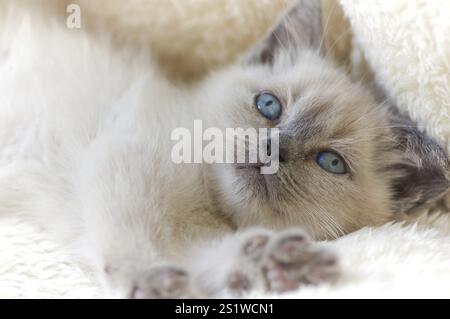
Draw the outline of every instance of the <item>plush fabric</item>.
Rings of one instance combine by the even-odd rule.
[[[352,27],[344,20],[335,0],[326,0],[324,8],[324,26],[328,33],[326,41],[333,57],[357,79],[367,79],[367,70],[363,57],[367,59],[376,78],[404,111],[408,112],[425,130],[438,139],[450,152],[450,126],[449,122],[450,94],[450,3],[446,0],[396,0],[388,1],[340,0]],[[209,70],[231,61],[261,37],[291,1],[287,0],[127,0],[78,0],[82,9],[82,31],[95,32],[106,27],[114,37],[118,46],[150,46],[165,68],[174,78],[197,79]],[[440,216],[437,212],[428,217],[424,214],[418,219],[412,219],[413,225],[392,224],[373,229],[363,229],[326,245],[338,252],[341,257],[343,275],[335,285],[303,288],[286,296],[295,298],[338,297],[450,297],[450,214]],[[19,218],[2,216],[0,220],[0,297],[87,298],[103,296],[91,277],[77,265],[65,249],[52,242],[47,236]],[[65,16],[65,6],[62,1],[43,0],[38,2],[42,9],[54,5],[63,22]],[[30,5],[31,1],[16,0],[24,5]],[[4,9],[5,1],[0,6],[0,15]],[[442,205],[438,212],[449,210]]]
[[[417,120],[421,127],[438,140],[450,151],[450,3],[446,0],[402,0],[388,1],[340,0],[344,8],[345,14],[349,17],[356,40],[363,50],[364,54],[375,73],[377,80],[394,99],[402,110],[409,113],[413,119]]]

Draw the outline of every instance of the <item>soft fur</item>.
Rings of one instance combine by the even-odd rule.
[[[112,63],[119,66],[116,70],[120,71],[116,76],[121,80],[113,85],[117,85],[111,88],[114,92],[119,91],[125,91],[119,99],[112,97],[111,96],[112,100],[115,100],[119,102],[109,103],[101,100],[98,102],[101,106],[104,104],[106,108],[111,107],[110,104],[114,104],[112,106],[111,112],[110,112],[113,116],[110,121],[111,122],[106,121],[105,124],[106,125],[104,129],[108,130],[108,125],[113,125],[116,129],[118,124],[126,133],[128,129],[130,133],[135,129],[135,123],[133,122],[129,122],[130,119],[134,122],[133,118],[127,118],[120,114],[120,109],[123,104],[126,100],[127,106],[132,101],[138,97],[134,102],[138,104],[140,103],[138,95],[140,89],[144,83],[155,83],[154,81],[151,81],[151,76],[157,77],[159,81],[161,78],[161,74],[158,73],[150,74],[150,78],[150,82],[148,78],[142,78],[139,74],[138,70],[131,69],[131,72],[126,66],[123,69],[127,68],[127,72],[123,74],[120,73],[122,61],[114,61],[115,58],[113,56],[112,60],[106,58],[106,63]],[[89,169],[98,165],[103,165],[102,162],[104,160],[103,155],[100,158],[95,155],[95,150],[99,149],[104,149],[106,155],[109,152],[119,152],[113,156],[117,161],[117,167],[112,166],[113,170],[120,175],[122,171],[123,164],[125,161],[129,161],[130,156],[130,152],[132,153],[135,147],[133,147],[122,154],[123,150],[117,149],[116,151],[114,148],[121,140],[127,143],[127,136],[120,135],[120,136],[112,134],[108,137],[106,141],[101,141],[100,139],[100,144],[95,145],[95,148],[93,148],[93,152],[94,158],[90,158],[86,164],[85,168]],[[70,159],[66,156],[73,157],[74,153],[78,153],[77,148],[83,149],[84,140],[80,141],[78,137],[74,136],[73,137],[67,136],[68,139],[74,143],[70,145],[70,149],[66,150],[66,147],[63,147],[64,143],[59,144],[57,141],[56,145],[57,146],[56,159],[53,152],[53,150],[48,157],[44,154],[43,158],[44,162],[51,167],[54,167],[55,163],[59,167],[61,166],[63,172],[69,168],[69,170],[72,164],[66,159]],[[92,203],[98,205],[99,201],[97,200],[102,198],[109,199],[116,198],[120,200],[120,196],[124,196],[123,189],[118,193],[112,193],[106,194],[102,194],[103,190],[100,190],[100,194],[92,193],[90,191],[91,187],[95,185],[96,181],[103,180],[107,180],[112,177],[109,175],[107,169],[103,174],[102,169],[98,170],[92,170],[93,174],[88,174],[88,179],[86,180],[80,179],[80,192],[83,193],[86,189],[90,193],[86,193],[84,198],[88,199],[92,197]],[[68,117],[70,118],[81,117],[86,119],[86,121],[82,119],[78,122],[74,128],[74,132],[80,129],[79,124],[82,123],[87,126],[84,127],[87,140],[85,141],[89,141],[90,135],[95,134],[96,128],[95,130],[96,125],[95,122],[98,116],[102,116],[95,113],[89,113],[96,109],[86,109],[77,114],[73,114]],[[18,183],[17,185],[19,189],[26,192],[27,188],[23,187],[24,183],[32,182],[30,186],[30,192],[35,193],[36,186],[45,191],[46,185],[50,185],[53,181],[48,181],[51,183],[49,184],[44,183],[41,185],[32,185],[33,181],[38,180],[42,180],[42,178],[34,179],[29,179],[30,173],[38,175],[41,174],[46,174],[38,166],[37,170],[31,166],[26,168],[30,171],[28,171],[22,176],[22,175],[15,179]],[[161,237],[157,239],[163,241],[165,246],[170,248],[175,253],[178,248],[182,251],[182,247],[171,247],[173,243],[171,238],[169,243],[168,239],[174,235],[172,234],[179,234],[176,229],[183,229],[183,226],[178,226],[178,222],[175,222],[169,229],[174,232],[170,234],[163,234],[168,229],[162,229]],[[68,185],[69,191],[62,189],[59,194],[56,194],[57,198],[50,199],[50,201],[45,203],[43,207],[41,208],[43,213],[46,214],[48,208],[62,200],[68,200],[70,204],[70,187],[73,187],[73,185]],[[146,163],[138,161],[132,163],[123,171],[127,179],[130,177],[130,173],[134,174],[129,170],[141,167],[144,171],[148,171],[149,176],[153,176],[157,173],[158,169],[154,168],[148,167]],[[149,192],[154,193],[165,192],[162,190],[154,189],[152,185],[141,185],[143,186],[142,190],[145,190],[145,193],[137,193],[133,192],[128,194],[125,191],[125,195],[130,196],[136,196],[136,209],[139,209],[139,205],[140,197]],[[59,123],[59,118],[55,117],[55,123],[44,123],[49,124],[51,134],[57,134],[54,136],[59,136],[57,132],[60,129],[66,130],[68,125],[73,125],[68,122],[66,123]],[[93,68],[101,70],[101,65],[99,66],[97,62],[94,68],[93,64],[90,67],[89,63],[85,64],[87,61],[83,61],[81,65],[75,67],[78,73],[80,69],[81,70],[86,70],[87,74]],[[155,87],[154,90],[161,94],[161,91],[166,92],[166,96],[173,96],[173,89],[164,85]],[[179,192],[173,189],[170,190],[176,194],[182,194],[186,191],[183,190],[192,184],[183,185],[178,183],[176,187],[179,187]],[[80,97],[76,97],[73,101],[78,107],[73,106],[66,109],[67,112],[73,112],[76,108],[76,111],[80,111],[79,107],[80,103],[77,101]],[[111,234],[114,234],[113,230],[109,229],[105,229],[105,232],[103,236],[106,245],[110,245],[111,241],[107,238],[111,235],[107,233],[111,230]],[[109,216],[104,215],[102,219],[98,221],[97,225],[95,227],[96,223],[93,224],[94,228],[92,230],[96,232],[102,228],[101,225],[104,221],[104,218]],[[181,95],[181,96],[177,94],[182,100],[174,101],[176,105],[181,103],[187,100],[190,100],[191,96],[185,95]],[[105,202],[101,205],[106,207],[112,205],[109,207],[116,209],[118,204],[120,204],[120,201],[117,201],[117,203],[111,202]],[[138,149],[139,152],[150,152],[149,155],[163,151],[160,149],[151,149],[146,150],[142,150]],[[125,84],[125,80],[127,79],[126,74],[131,76],[127,78],[130,78],[135,80],[135,84],[130,86]],[[192,198],[190,198],[189,202],[193,203],[192,210],[198,217],[198,211],[196,207],[196,203],[192,201]],[[9,207],[15,207],[13,206],[21,203],[17,202],[15,203],[10,201],[8,206],[2,208],[6,211]],[[158,222],[154,220],[152,221],[141,221],[137,219],[133,224],[136,222],[140,225],[144,225],[148,222]],[[25,52],[24,59],[29,62],[32,64],[33,56],[27,56]],[[26,25],[22,28],[22,34],[29,35]],[[138,250],[141,244],[138,242],[128,244],[131,246],[135,246]],[[29,126],[30,132],[30,137],[34,136],[36,131],[32,132],[34,126]],[[141,142],[145,142],[147,138],[145,134],[148,134],[148,132],[143,131],[142,140]],[[39,210],[39,206],[37,206],[33,203],[39,203],[40,201],[32,202],[31,204],[35,210]],[[320,61],[311,58],[312,65],[316,64],[320,65]],[[135,178],[135,182],[140,183],[139,180],[142,176],[136,174]],[[315,230],[309,229],[317,237],[322,237]],[[92,85],[91,89],[95,92],[96,83],[90,81]],[[64,36],[62,33],[60,38],[58,38],[58,43],[64,42],[63,38]],[[55,94],[55,98],[60,97],[62,92],[56,91]],[[113,140],[114,144],[112,149],[108,146],[109,142]],[[161,177],[165,180],[169,180],[172,178],[168,175]],[[163,207],[163,209],[173,210],[173,209],[177,210],[177,207],[168,207],[170,208]],[[148,255],[150,256],[144,256],[144,259],[151,260],[154,256]],[[45,137],[41,140],[44,143],[44,148],[48,146],[45,143],[46,138]],[[111,253],[115,253],[115,247],[111,245]],[[150,205],[157,206],[161,204],[156,202],[154,203],[150,203]],[[184,212],[189,211],[189,207],[183,207]],[[91,201],[87,200],[87,201],[82,203],[82,205],[89,204]],[[49,75],[50,76],[49,80],[51,81],[51,77],[55,75],[50,72]],[[98,265],[104,268],[103,261],[99,261],[101,265]],[[136,72],[137,78],[141,80],[136,80],[135,76],[132,72]],[[83,207],[82,210],[86,210],[89,211],[89,207]],[[200,216],[202,224],[205,216]],[[372,223],[363,220],[362,224]],[[21,102],[15,101],[16,105],[21,105]],[[38,138],[38,143],[32,142],[37,144],[33,145],[40,147]],[[159,132],[164,132],[165,128],[160,130],[156,130]],[[81,161],[81,169],[84,166],[83,161]],[[178,202],[186,202],[188,201],[182,199]],[[134,135],[133,139],[136,137],[136,132],[131,133]],[[173,203],[177,203],[179,199],[178,197]],[[218,225],[222,224],[222,221],[218,220]],[[32,111],[31,114],[31,119],[34,119]],[[54,56],[53,59],[58,60],[58,57]],[[164,121],[166,121],[168,117],[163,117]],[[20,207],[26,211],[27,207]],[[23,106],[27,106],[26,102],[25,100]],[[119,122],[117,119],[116,115],[119,115]],[[186,119],[186,122],[181,123],[189,123],[188,119]],[[138,66],[142,66],[142,62],[140,62]],[[139,146],[135,144],[136,140],[133,140],[134,145]],[[100,246],[102,245],[101,241],[100,243],[96,243]],[[130,53],[124,53],[124,57],[125,56]],[[45,95],[45,99],[48,99],[49,97]],[[164,103],[164,99],[163,101],[159,101],[159,103]],[[117,183],[123,182],[119,179]],[[389,209],[383,208],[385,209],[380,209],[380,211]],[[79,52],[79,48],[74,49]],[[34,85],[31,81],[29,85]],[[50,145],[52,149],[55,147],[52,145]],[[137,214],[135,218],[140,218]],[[35,48],[39,49],[38,44]],[[49,36],[55,36],[54,33]],[[10,122],[14,124],[13,120],[8,122]],[[116,165],[114,162],[110,165]],[[71,43],[67,43],[69,47]],[[26,121],[26,117],[24,117],[24,121]],[[8,158],[4,159],[8,162]],[[52,200],[56,200],[53,204]],[[21,41],[18,41],[19,46]],[[101,49],[99,54],[102,54]],[[21,180],[23,177],[26,180]],[[116,183],[116,180],[111,182]],[[132,237],[137,234],[132,234]],[[117,256],[112,257],[117,259]],[[305,56],[306,59],[310,57]],[[101,76],[99,76],[100,80],[101,82]],[[139,137],[139,130],[137,134]],[[98,208],[97,205],[93,207]],[[128,222],[124,220],[125,224]],[[207,225],[210,227],[211,223]],[[124,256],[118,257],[122,258],[126,256]],[[50,42],[46,42],[51,44],[51,39]],[[89,103],[93,103],[90,100]],[[38,108],[38,114],[40,113]],[[93,118],[94,122],[91,122]],[[180,125],[177,122],[176,125]],[[58,157],[59,154],[62,157]],[[74,214],[78,214],[75,211]],[[185,235],[185,232],[181,233]],[[77,63],[76,60],[75,58],[75,63]],[[25,60],[20,60],[22,62]],[[170,108],[168,112],[170,113]],[[66,153],[68,151],[71,153]],[[333,209],[330,207],[331,211]],[[26,64],[23,65],[26,67]],[[94,131],[91,129],[94,128]],[[60,224],[63,226],[63,223]],[[60,35],[56,35],[58,37]],[[20,39],[20,35],[18,38]],[[103,59],[105,58],[103,55]],[[70,67],[74,67],[73,65]],[[148,114],[151,116],[152,114]],[[47,120],[44,118],[46,122]],[[379,124],[383,122],[377,123]],[[109,192],[111,191],[105,190]],[[127,209],[129,208],[123,207]],[[33,164],[32,162],[29,163]],[[373,215],[376,216],[377,214]],[[83,52],[83,50],[80,51]],[[40,152],[40,150],[37,151]],[[11,176],[8,177],[11,178]],[[380,199],[380,197],[377,198]],[[251,223],[254,224],[254,222]],[[222,228],[222,226],[219,227]],[[102,238],[102,236],[99,237]]]

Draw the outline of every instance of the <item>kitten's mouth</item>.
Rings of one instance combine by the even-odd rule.
[[[264,174],[262,174],[261,169],[266,166],[262,163],[244,163],[246,164],[242,164],[236,165],[236,170],[243,172],[244,174],[259,175],[261,175],[259,177],[264,180]]]
[[[244,163],[246,164],[242,164],[236,165],[236,169],[241,170],[255,170],[260,171],[261,168],[265,166],[264,165],[263,163]]]

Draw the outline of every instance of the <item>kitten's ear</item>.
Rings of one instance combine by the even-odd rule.
[[[289,57],[295,58],[300,50],[307,48],[315,49],[318,51],[323,51],[322,30],[322,17],[321,0],[296,0],[294,6],[286,13],[282,17],[275,26],[263,40],[262,42],[248,52],[244,59],[244,63],[253,64],[273,64],[278,54],[287,53]]]
[[[416,125],[408,119],[395,115],[393,132],[394,132],[396,144],[396,149],[400,150],[401,156],[401,160],[394,166],[396,177],[393,181],[394,198],[397,211],[402,212],[408,212],[419,206],[434,203],[447,193],[450,189],[449,169],[450,169],[449,159],[445,152],[436,141],[419,131]]]

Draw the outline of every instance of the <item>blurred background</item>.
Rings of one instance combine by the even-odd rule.
[[[109,33],[113,38],[116,45],[141,48],[150,47],[153,54],[173,78],[184,80],[198,79],[208,71],[232,61],[240,54],[260,39],[281,15],[296,0],[121,0],[0,0],[0,12],[5,12],[8,2],[21,3],[27,6],[35,6],[35,10],[56,10],[52,17],[60,17],[63,24],[68,15],[65,10],[70,3],[80,5],[82,22],[81,30],[93,33]],[[351,47],[351,33],[337,0],[323,0],[323,23],[327,33],[326,42],[337,62],[349,66]]]

